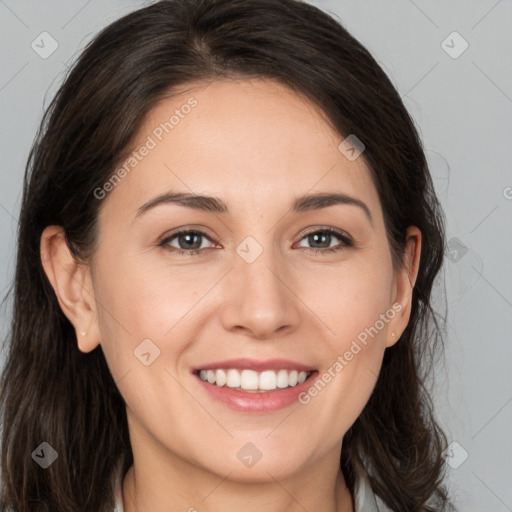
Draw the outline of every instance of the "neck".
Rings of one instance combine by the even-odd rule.
[[[224,512],[237,512],[242,509],[246,512],[283,512],[302,512],[306,510],[321,510],[325,512],[354,512],[354,502],[340,470],[329,479],[314,469],[302,474],[283,479],[270,478],[265,482],[251,483],[234,481],[217,476],[198,468],[194,475],[172,470],[165,478],[150,470],[141,470],[133,464],[125,476],[122,488],[122,492],[125,512],[139,512],[149,510],[156,512],[168,512],[170,503],[173,509],[191,512],[212,512],[220,510]]]

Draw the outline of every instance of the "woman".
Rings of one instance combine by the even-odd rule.
[[[167,0],[133,12],[105,28],[84,50],[48,109],[28,161],[20,223],[12,330],[2,382],[2,510],[31,511],[230,511],[442,511],[450,506],[442,481],[446,438],[436,422],[424,384],[440,333],[430,302],[432,286],[443,260],[444,221],[416,129],[393,85],[369,53],[334,19],[313,6],[294,0]]]

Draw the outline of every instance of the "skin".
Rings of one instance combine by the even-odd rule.
[[[48,226],[41,239],[42,262],[63,310],[76,329],[79,350],[89,352],[100,344],[126,405],[134,462],[123,482],[125,512],[177,510],[271,512],[314,510],[351,512],[355,505],[338,466],[344,435],[362,411],[376,383],[385,349],[397,341],[409,321],[412,289],[417,276],[422,235],[415,226],[409,227],[405,269],[394,273],[378,194],[362,156],[351,162],[337,149],[343,138],[333,130],[317,107],[273,80],[240,81],[225,80],[195,85],[186,92],[161,102],[146,118],[132,147],[139,148],[156,127],[192,96],[199,102],[103,200],[99,221],[99,248],[88,265],[78,264],[67,249],[59,226]],[[395,304],[403,307],[307,406],[297,403],[279,411],[262,414],[236,412],[208,397],[190,368],[233,357],[284,358],[314,366],[322,375],[360,334]],[[172,204],[159,205],[134,220],[138,207],[169,189],[212,195],[226,202],[231,213],[216,214]],[[293,198],[310,192],[343,192],[366,202],[373,219],[373,227],[361,208],[349,205],[336,205],[314,211],[290,213]],[[158,244],[182,226],[202,230],[208,236],[196,239],[203,252],[198,255],[180,255],[170,250],[190,247],[178,237],[167,241],[167,249]],[[315,242],[306,236],[327,227],[339,229],[354,239],[354,246],[326,254],[328,248],[345,245],[337,236]],[[150,338],[161,352],[150,366],[143,365],[132,353],[143,340]],[[262,254],[250,264],[238,255],[235,248],[250,235],[264,248]],[[250,469],[240,462],[236,454],[248,441],[256,445],[263,457]]]

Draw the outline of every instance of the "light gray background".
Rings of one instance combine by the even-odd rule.
[[[424,0],[318,0],[310,2],[338,16],[347,29],[371,51],[398,89],[421,132],[437,190],[447,216],[450,253],[445,266],[449,311],[446,345],[446,367],[438,366],[436,402],[439,417],[454,448],[447,456],[447,484],[461,512],[512,512],[512,377],[512,289],[510,276],[512,257],[512,177],[510,157],[512,102],[512,2],[505,0],[458,1]],[[25,162],[43,112],[61,81],[63,72],[96,32],[122,15],[150,2],[111,0],[68,1],[0,0],[0,34],[1,56],[0,80],[1,144],[0,197],[0,291],[3,296],[12,281],[15,263],[16,231]],[[58,49],[44,60],[30,46],[44,30],[58,42]],[[470,46],[455,59],[444,50],[459,53],[464,41],[449,35],[456,30]],[[2,312],[1,335],[7,332],[10,308]]]

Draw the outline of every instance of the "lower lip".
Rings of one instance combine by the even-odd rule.
[[[233,389],[226,386],[220,387],[202,380],[198,375],[194,374],[195,377],[207,392],[210,396],[234,410],[241,412],[264,413],[279,410],[289,406],[298,401],[298,396],[303,392],[310,387],[319,372],[315,371],[302,383],[294,387],[280,388],[266,392],[245,392]]]

